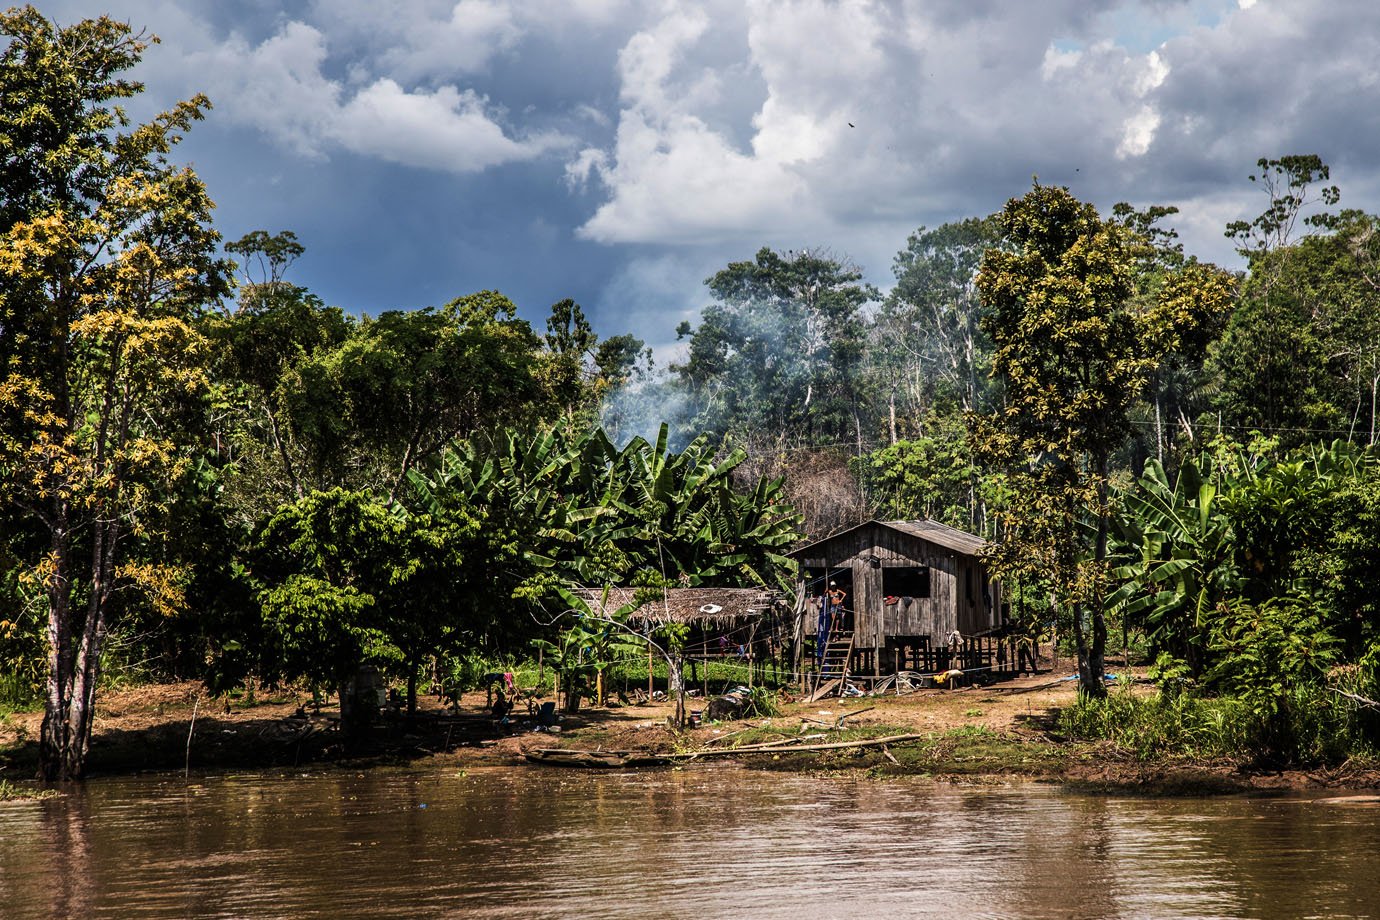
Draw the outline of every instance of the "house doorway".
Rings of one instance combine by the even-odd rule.
[[[854,584],[852,568],[848,567],[830,569],[823,585],[824,591],[829,591],[834,586],[844,594],[841,609],[834,612],[834,629],[849,632],[853,631],[856,625]]]

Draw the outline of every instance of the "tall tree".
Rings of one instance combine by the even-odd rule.
[[[207,325],[221,349],[220,365],[231,448],[238,474],[232,492],[243,516],[252,526],[279,506],[309,493],[341,487],[393,496],[410,471],[455,439],[550,415],[578,399],[583,382],[579,364],[547,349],[506,296],[490,290],[457,298],[439,309],[397,310],[355,320],[277,275],[278,281],[251,284],[238,310]],[[234,245],[248,258],[258,259],[278,238],[247,238]],[[273,278],[276,264],[268,255],[266,273]]]
[[[270,679],[302,679],[339,689],[344,723],[351,722],[349,685],[364,664],[396,663],[406,657],[391,626],[401,612],[401,599],[419,563],[406,544],[406,525],[366,494],[334,490],[314,493],[283,507],[260,529],[250,558],[263,618],[262,673]],[[428,613],[412,609],[409,625],[421,625],[429,620]]]
[[[236,470],[229,483],[229,501],[244,527],[255,526],[284,502],[302,498],[309,491],[332,484],[320,475],[341,452],[346,433],[345,406],[328,376],[312,372],[318,357],[335,352],[355,333],[356,323],[337,308],[328,307],[307,290],[286,280],[286,269],[306,251],[289,230],[270,236],[260,229],[225,247],[239,257],[244,279],[235,311],[210,315],[202,325],[214,345],[215,370],[221,408],[217,425],[223,455]]]
[[[993,367],[1005,387],[1006,405],[992,415],[975,418],[975,450],[984,458],[1010,470],[1015,497],[997,514],[1002,533],[996,556],[999,567],[1016,573],[1039,559],[1072,613],[1082,691],[1103,694],[1109,516],[1109,459],[1127,435],[1127,414],[1160,359],[1193,330],[1227,307],[1231,293],[1229,279],[1213,267],[1190,263],[1171,271],[1148,271],[1154,260],[1153,246],[1124,222],[1102,219],[1093,206],[1076,200],[1067,189],[1037,185],[1022,198],[1009,201],[999,219],[1014,249],[987,252],[976,284],[989,310],[982,323],[995,346]]]
[[[158,524],[169,481],[181,477],[190,462],[191,439],[183,429],[196,420],[206,380],[200,366],[204,344],[193,323],[204,307],[228,292],[227,266],[217,258],[218,238],[210,226],[211,200],[193,172],[170,165],[167,154],[209,104],[200,96],[132,128],[117,100],[135,96],[142,86],[119,76],[137,63],[150,40],[105,16],[60,28],[30,6],[0,14],[0,150],[0,312],[5,365],[0,390],[0,463],[6,502],[21,507],[47,534],[47,551],[40,567],[47,594],[48,675],[40,747],[41,775],[71,781],[84,775],[102,654],[117,586],[160,578],[156,570],[123,564],[124,543]]]
[[[351,424],[375,466],[379,487],[394,495],[416,463],[439,452],[446,444],[484,428],[523,421],[566,401],[561,392],[547,392],[540,371],[539,341],[526,322],[517,318],[515,304],[493,291],[455,299],[440,310],[389,311],[362,323],[357,334],[328,359],[327,373],[336,381],[349,406]],[[560,388],[568,392],[579,384],[561,377]]]
[[[1001,230],[995,218],[973,218],[928,230],[922,227],[909,237],[906,248],[896,255],[893,267],[896,284],[884,302],[874,327],[873,351],[892,372],[890,404],[892,443],[896,442],[895,393],[902,388],[915,392],[927,391],[931,402],[939,389],[966,411],[976,411],[988,376],[991,346],[978,323],[982,306],[974,283],[984,252],[1001,244]]]
[[[629,334],[621,334],[601,341],[590,325],[578,303],[568,298],[552,305],[544,338],[548,353],[549,379],[560,378],[571,383],[564,388],[571,402],[566,408],[567,420],[576,425],[587,424],[601,417],[607,429],[615,429],[630,414],[626,389],[634,380],[642,381],[652,368],[651,353],[643,341]]]
[[[1336,186],[1315,187],[1331,178],[1328,166],[1315,154],[1258,160],[1258,172],[1249,177],[1269,197],[1267,206],[1256,218],[1229,223],[1226,233],[1248,261],[1248,279],[1242,288],[1241,299],[1212,355],[1221,383],[1216,404],[1228,425],[1296,435],[1305,435],[1308,428],[1330,428],[1334,422],[1322,406],[1326,401],[1315,378],[1328,360],[1327,346],[1320,338],[1313,314],[1318,304],[1300,281],[1299,263],[1313,257],[1295,236],[1301,225],[1307,229],[1303,241],[1336,225],[1335,215],[1315,209],[1318,204],[1331,207],[1341,196]],[[1308,438],[1293,437],[1295,443]]]
[[[862,439],[864,406],[859,370],[863,352],[862,308],[878,296],[853,265],[814,251],[780,253],[764,247],[752,261],[735,262],[705,281],[716,300],[705,309],[698,329],[683,323],[678,333],[691,336],[687,362],[672,368],[698,408],[697,428],[714,432],[768,437],[780,444],[828,444]]]
[[[1374,443],[1376,436],[1376,391],[1380,386],[1380,313],[1375,307],[1377,292],[1377,218],[1354,211],[1344,211],[1331,222],[1327,232],[1310,235],[1290,245],[1256,257],[1229,328],[1215,352],[1215,364],[1223,379],[1219,403],[1228,424],[1279,432],[1282,442],[1296,444],[1328,437]]]
[[[986,521],[977,472],[970,460],[961,417],[991,403],[996,391],[990,371],[992,345],[979,324],[983,307],[974,282],[985,251],[1003,245],[1001,226],[993,216],[946,224],[930,231],[922,227],[909,237],[906,248],[896,255],[893,267],[896,281],[870,329],[869,367],[886,397],[888,447],[873,453],[869,461],[875,474],[909,465],[895,463],[899,456],[928,459],[948,454],[949,473],[959,473],[962,502],[956,508],[947,489],[942,500],[936,490],[925,499],[913,494],[908,498],[949,522],[980,532]],[[877,501],[893,499],[890,513],[906,514],[893,476],[867,477],[884,489]]]

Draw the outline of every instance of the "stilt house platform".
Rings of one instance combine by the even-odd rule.
[[[991,577],[980,555],[986,543],[982,538],[931,520],[869,521],[802,547],[789,554],[801,564],[796,647],[801,650],[800,670],[815,669],[819,600],[833,582],[847,594],[821,668],[834,674],[816,675],[815,685],[824,677],[877,677],[903,670],[933,673],[955,667],[970,671],[1006,671],[1015,666],[1015,646],[1003,627],[1001,583]]]

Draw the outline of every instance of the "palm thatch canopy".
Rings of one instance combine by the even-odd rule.
[[[610,616],[639,599],[652,596],[629,614],[628,619],[635,622],[678,623],[706,628],[724,628],[760,619],[783,601],[778,593],[752,588],[694,588],[664,588],[664,597],[661,589],[610,588],[606,597],[603,589],[581,589],[575,593],[588,603],[592,612],[598,615]]]

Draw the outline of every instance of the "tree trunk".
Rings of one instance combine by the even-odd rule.
[[[1090,602],[1092,641],[1086,644],[1082,623],[1078,623],[1080,691],[1094,697],[1105,696],[1105,653],[1107,634],[1104,604],[1105,593],[1102,574],[1106,558],[1109,526],[1107,458],[1103,456],[1096,459],[1097,489],[1097,527],[1093,558],[1094,572],[1094,595]]]
[[[1052,589],[1048,594],[1048,598],[1050,609],[1053,619],[1051,634],[1052,658],[1052,669],[1059,670],[1059,655],[1058,644],[1059,638],[1058,613],[1059,607],[1056,593]]]
[[[683,671],[683,660],[679,655],[674,654],[669,657],[668,684],[668,690],[675,700],[675,725],[679,727],[685,725],[685,683]]]
[[[578,712],[581,704],[581,693],[578,680],[571,676],[569,680],[563,682],[565,686],[565,696],[564,705],[561,710],[567,714],[574,714]]]
[[[418,663],[414,660],[409,661],[409,667],[407,683],[407,714],[409,718],[415,717],[416,712],[416,708],[418,677]]]
[[[369,664],[358,668],[351,676],[341,683],[339,690],[340,722],[342,734],[347,742],[354,740],[360,730],[374,724],[379,712],[379,692],[380,680],[378,670]]]
[[[113,559],[119,531],[114,523],[94,527],[91,563],[91,594],[79,637],[74,633],[71,600],[72,563],[66,508],[59,508],[50,549],[53,571],[49,578],[49,620],[47,630],[49,649],[49,674],[40,744],[39,777],[47,781],[78,781],[84,777],[92,730],[94,711],[94,699],[100,671],[100,658],[106,633],[105,615],[111,591],[114,570]]]
[[[894,387],[889,394],[888,401],[889,427],[889,442],[893,447],[898,441],[896,410],[896,396]]]
[[[267,404],[264,410],[270,422],[270,437],[278,453],[295,494],[299,500],[304,497],[304,493],[300,478],[282,439],[276,414]]]
[[[859,493],[859,514],[867,515],[866,484],[866,478],[862,470],[862,464],[864,452],[863,447],[863,438],[860,417],[855,400],[853,408],[853,420],[855,425],[856,445],[856,454],[859,465],[859,474],[857,478]]]
[[[1157,391],[1154,398],[1156,442],[1156,457],[1162,464],[1163,460],[1163,428],[1160,395]]]
[[[47,781],[63,780],[63,762],[69,735],[67,699],[70,692],[71,646],[71,598],[69,573],[70,557],[70,540],[68,536],[66,506],[60,502],[55,509],[56,523],[52,530],[50,553],[52,568],[47,580],[49,614],[46,634],[48,645],[48,673],[44,717],[40,733],[39,760],[39,777]]]
[[[1377,425],[1376,427],[1377,411],[1377,395],[1380,390],[1380,374],[1376,374],[1372,379],[1371,400],[1370,434],[1368,444],[1373,447],[1376,443]]]

